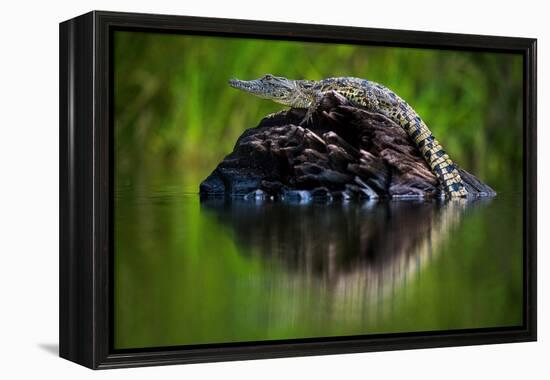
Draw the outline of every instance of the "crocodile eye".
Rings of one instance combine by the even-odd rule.
[[[273,75],[269,74],[266,74],[264,77],[264,79],[268,80],[272,80],[273,79]]]

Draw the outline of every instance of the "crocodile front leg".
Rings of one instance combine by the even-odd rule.
[[[300,126],[305,126],[309,123],[313,121],[313,116],[320,105],[323,97],[323,95],[321,92],[317,92],[312,95],[313,99],[306,107],[307,111],[303,119],[300,123]]]

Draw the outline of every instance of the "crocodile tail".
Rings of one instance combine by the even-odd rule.
[[[422,155],[442,185],[445,193],[450,197],[464,197],[468,194],[456,165],[450,158],[439,143],[434,137],[429,129],[426,125],[415,112],[411,110],[407,113],[403,124],[402,125],[419,149]]]

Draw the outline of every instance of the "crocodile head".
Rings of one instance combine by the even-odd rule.
[[[285,105],[297,108],[308,108],[314,99],[312,95],[307,92],[302,84],[303,81],[292,80],[282,77],[275,76],[267,74],[262,77],[257,79],[248,81],[236,79],[229,79],[230,86],[252,94],[261,98],[270,100]]]

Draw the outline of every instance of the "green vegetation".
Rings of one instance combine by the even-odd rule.
[[[256,126],[263,116],[281,109],[280,105],[252,97],[229,87],[226,82],[229,78],[252,79],[267,73],[294,78],[319,79],[336,76],[355,76],[379,82],[391,88],[414,107],[457,163],[489,183],[499,192],[521,190],[522,146],[522,56],[507,54],[329,44],[127,32],[115,32],[115,133],[117,181],[138,186],[142,172],[168,171],[185,177],[184,191],[197,193],[199,184],[223,157],[230,152],[238,136],[246,129]]]

